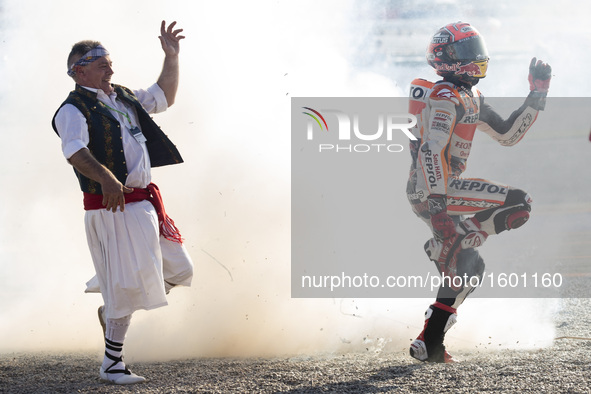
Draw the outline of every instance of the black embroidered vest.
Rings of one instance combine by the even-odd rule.
[[[121,129],[119,122],[110,112],[108,108],[97,99],[97,94],[81,87],[77,84],[75,89],[62,104],[60,108],[67,104],[71,104],[81,111],[87,121],[89,134],[89,141],[88,148],[95,158],[112,172],[121,183],[125,184],[127,176],[127,168],[123,151]],[[156,124],[143,108],[131,90],[122,86],[113,84],[113,88],[117,94],[117,98],[130,105],[135,107],[140,128],[147,140],[146,144],[152,167],[156,167],[174,164],[182,163],[183,159],[174,145]],[[77,177],[83,192],[94,194],[102,194],[101,185],[97,182],[86,177],[74,168]],[[59,135],[55,123],[55,114],[52,123],[53,129]]]

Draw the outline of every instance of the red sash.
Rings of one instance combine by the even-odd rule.
[[[182,238],[180,232],[176,227],[173,220],[166,214],[159,189],[154,183],[150,183],[147,188],[143,189],[138,188],[134,188],[132,193],[124,193],[125,203],[137,202],[147,200],[154,206],[159,220],[160,234],[171,241],[182,244]],[[102,202],[103,198],[103,194],[92,194],[83,192],[84,197],[83,201],[85,210],[89,210],[104,209],[105,207]]]

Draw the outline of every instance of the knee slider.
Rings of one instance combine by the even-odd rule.
[[[519,228],[528,221],[530,215],[532,199],[527,193],[519,189],[509,189],[506,200],[499,213],[494,216],[495,232],[499,233],[503,231]]]
[[[520,210],[518,210],[508,215],[506,221],[506,226],[508,230],[518,228],[525,224],[528,220],[530,215],[528,211]]]

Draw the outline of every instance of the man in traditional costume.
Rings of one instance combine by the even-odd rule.
[[[156,83],[145,90],[134,90],[111,83],[113,71],[109,53],[98,41],[82,41],[75,44],[68,57],[68,75],[74,79],[76,86],[59,108],[52,121],[52,126],[61,139],[63,154],[73,167],[84,196],[85,224],[88,242],[97,276],[87,283],[87,292],[100,291],[105,304],[99,308],[99,317],[105,337],[105,355],[100,371],[101,378],[116,384],[129,384],[142,382],[146,379],[133,373],[126,366],[122,358],[123,345],[133,312],[140,309],[149,310],[167,305],[166,295],[173,286],[190,286],[193,273],[193,264],[182,242],[181,236],[173,221],[166,215],[158,187],[151,182],[151,167],[182,163],[183,159],[174,145],[153,121],[149,114],[165,111],[174,102],[178,86],[179,70],[179,52],[182,29],[174,29],[176,21],[167,26],[162,20],[160,39],[165,58],[162,71]]]

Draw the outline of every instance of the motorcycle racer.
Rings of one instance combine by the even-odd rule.
[[[504,120],[487,102],[475,85],[486,76],[489,58],[484,40],[478,31],[467,22],[450,23],[438,30],[432,38],[427,51],[427,61],[443,79],[434,83],[420,78],[412,81],[410,91],[409,112],[417,117],[417,124],[411,131],[418,140],[409,142],[412,161],[407,188],[407,195],[413,210],[431,229],[434,236],[424,246],[429,259],[434,261],[440,273],[452,279],[457,276],[468,279],[476,276],[481,281],[485,264],[476,249],[491,235],[522,226],[528,220],[532,201],[525,191],[485,179],[460,177],[466,168],[476,130],[481,130],[504,146],[511,146],[521,141],[544,107],[551,77],[551,67],[540,60],[532,59],[529,68],[530,93],[522,105]],[[456,321],[458,307],[474,289],[467,281],[458,286],[456,281],[444,281],[438,292],[436,300],[426,311],[424,329],[410,347],[411,356],[421,361],[440,362],[454,362],[443,344],[445,334]]]

